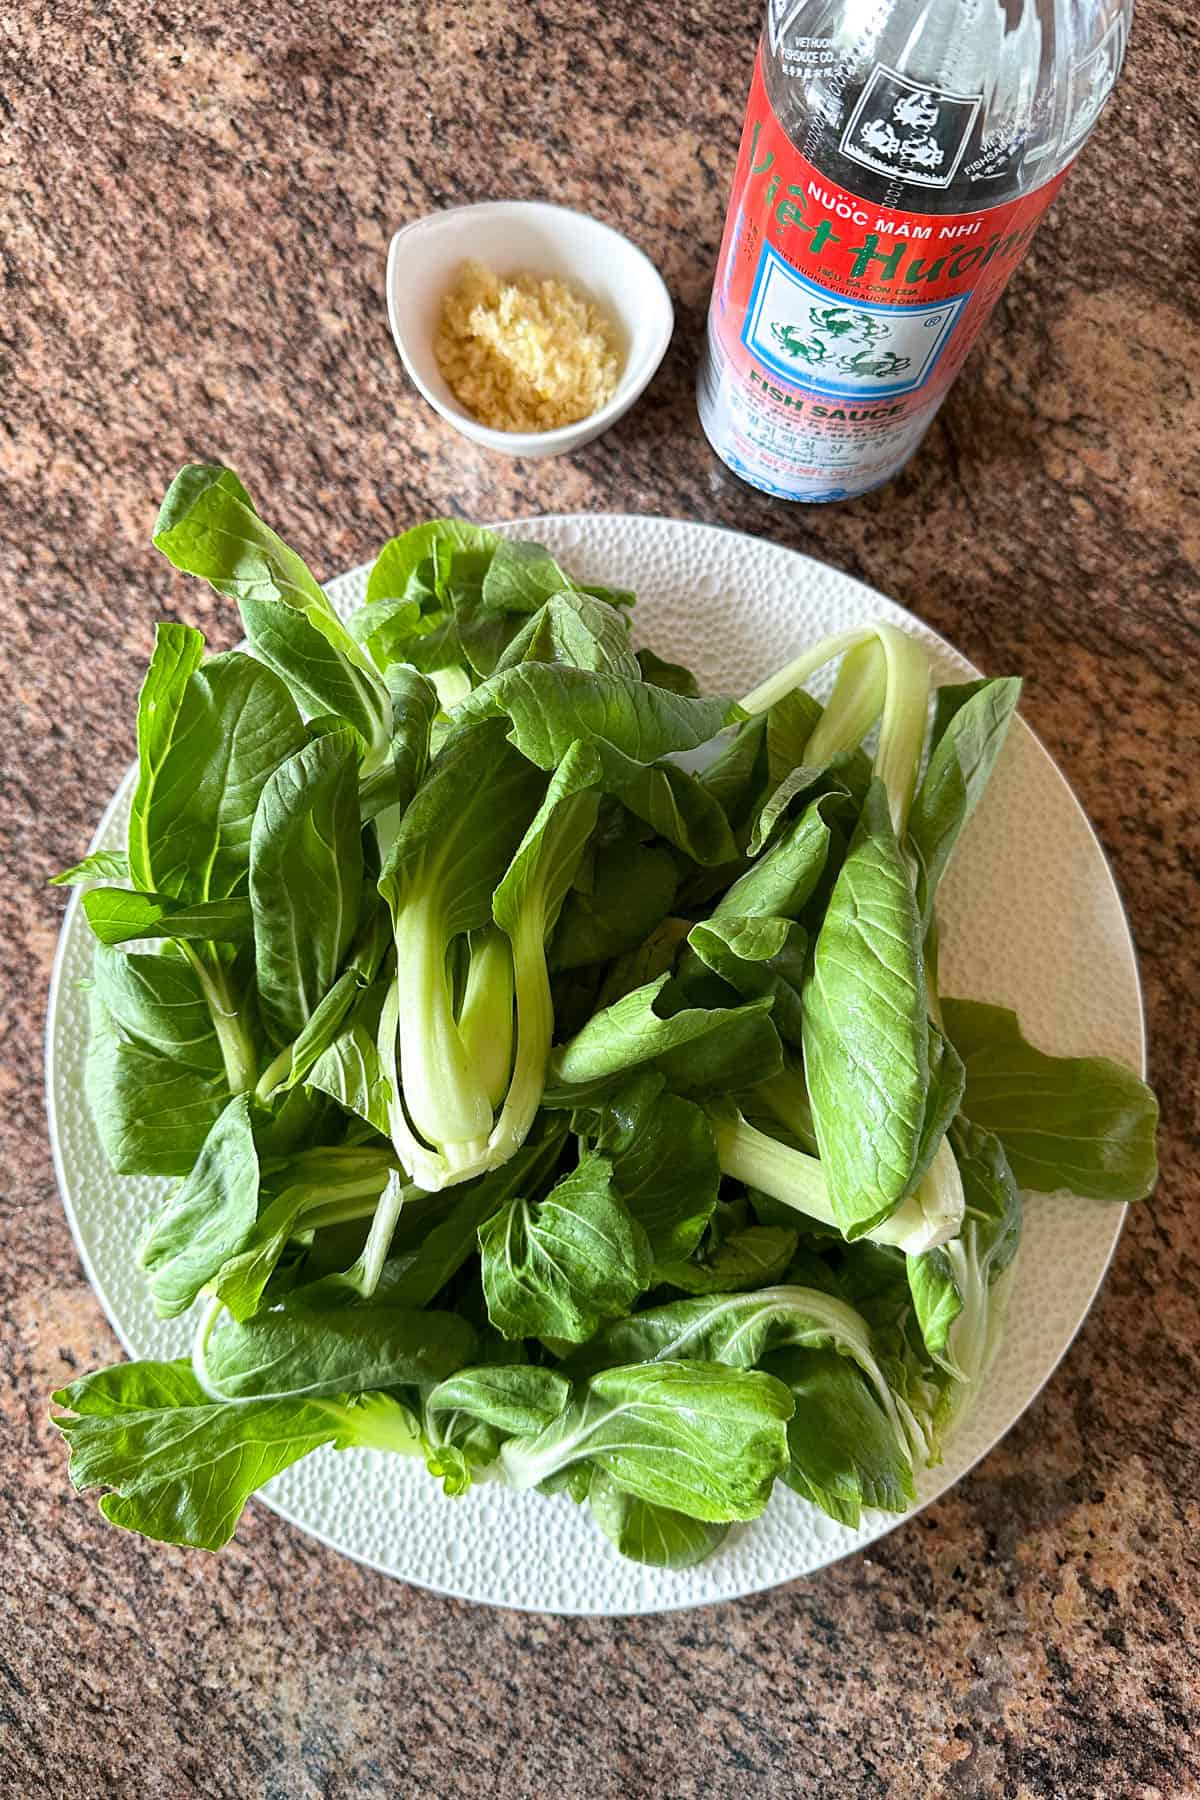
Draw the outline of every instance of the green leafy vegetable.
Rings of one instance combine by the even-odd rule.
[[[620,777],[629,763],[648,764],[670,753],[692,749],[707,741],[725,723],[730,703],[720,699],[690,699],[650,686],[631,677],[526,661],[515,667],[501,671],[467,697],[458,713],[461,724],[492,718],[507,718],[511,742],[531,761],[543,769],[554,769],[576,741],[595,745],[603,758],[610,751],[617,753],[611,765]]]
[[[399,1258],[387,1291],[394,1304],[421,1306],[431,1303],[476,1249],[481,1232],[489,1220],[514,1203],[517,1197],[542,1190],[555,1170],[566,1134],[564,1122],[550,1122],[542,1135],[529,1141],[503,1165],[476,1180],[453,1189],[443,1211],[416,1251]]]
[[[544,799],[493,894],[492,914],[511,944],[516,1014],[516,1049],[511,1081],[489,1139],[489,1150],[496,1159],[505,1160],[524,1141],[540,1106],[555,1025],[545,946],[598,814],[601,764],[593,747],[579,743],[571,745],[552,777]]]
[[[682,665],[662,659],[651,648],[643,647],[636,653],[636,661],[643,680],[653,685],[687,697],[699,697],[701,692],[698,681],[693,673]]]
[[[581,871],[565,898],[553,939],[551,961],[554,969],[566,969],[608,961],[639,946],[669,913],[679,880],[675,859],[663,848],[625,839],[597,851],[585,887]]]
[[[484,605],[492,610],[534,612],[553,596],[570,589],[572,584],[549,552],[536,543],[500,539],[483,579],[481,597]]]
[[[358,751],[354,735],[344,730],[318,738],[278,767],[262,791],[253,824],[249,872],[259,1005],[266,1031],[276,1045],[288,1044],[305,1029],[335,982],[358,924],[363,881],[363,858],[358,806]]]
[[[539,1203],[513,1198],[480,1229],[483,1284],[491,1323],[507,1338],[552,1337],[575,1343],[588,1339],[602,1319],[623,1316],[646,1285],[650,1267],[650,1250],[644,1233],[614,1190],[611,1165],[603,1156],[588,1156]]]
[[[822,717],[823,707],[800,687],[793,686],[780,692],[764,713],[766,761],[769,784],[773,789],[800,770],[808,767],[808,745]]]
[[[498,660],[494,674],[526,661],[561,665],[639,679],[639,662],[630,648],[628,619],[615,609],[580,592],[565,591],[548,598],[513,637]],[[496,571],[494,562],[489,577]]]
[[[84,892],[83,903],[85,914],[98,941],[110,947],[134,940],[164,938],[240,944],[252,938],[253,923],[249,899],[240,896],[192,905],[179,904],[169,897],[97,886]]]
[[[648,1362],[697,1358],[741,1368],[755,1367],[769,1351],[786,1347],[831,1348],[852,1357],[876,1384],[882,1401],[888,1389],[877,1368],[868,1323],[855,1309],[837,1296],[812,1288],[780,1285],[745,1293],[715,1295],[678,1301],[633,1315],[608,1326],[568,1361],[568,1372],[584,1374],[624,1361]]]
[[[391,733],[386,694],[370,661],[347,630],[303,561],[258,516],[247,492],[233,472],[218,465],[190,464],[180,471],[164,498],[153,534],[154,544],[176,568],[209,581],[218,592],[239,602],[271,603],[293,609],[336,654],[342,676],[357,694],[356,710],[372,727],[362,735],[381,749]],[[319,694],[320,710],[340,710],[327,691]],[[290,666],[283,673],[294,680]]]
[[[380,1022],[380,1051],[392,1094],[389,1121],[398,1156],[421,1186],[437,1188],[486,1168],[494,1112],[483,1076],[470,1060],[456,1016],[448,960],[455,939],[483,927],[491,917],[493,894],[513,857],[544,793],[544,777],[504,740],[503,726],[489,722],[479,729],[462,731],[443,749],[405,813],[379,886],[393,913],[397,976]]]
[[[807,938],[803,928],[785,918],[714,914],[710,920],[697,923],[689,933],[688,944],[705,966],[736,994],[747,1000],[769,997],[773,1001],[772,1019],[781,1036],[798,1045],[803,1029],[802,994],[807,962]]]
[[[318,1397],[439,1381],[469,1360],[477,1336],[468,1321],[452,1313],[408,1312],[385,1301],[333,1309],[272,1311],[251,1319],[206,1325],[193,1360],[195,1371],[209,1397],[220,1401]]]
[[[1052,1058],[1028,1045],[1006,1009],[938,997],[938,886],[1000,755],[1020,684],[1006,679],[937,689],[928,733],[929,663],[919,641],[887,623],[854,627],[805,650],[736,704],[702,696],[690,671],[631,641],[627,591],[580,583],[545,548],[451,518],[412,527],[385,544],[348,626],[302,560],[265,524],[232,471],[194,463],[169,488],[154,535],[168,560],[239,603],[252,652],[206,657],[199,632],[163,624],[139,700],[137,780],[125,852],[96,851],[55,880],[78,887],[96,945],[85,1093],[114,1169],[174,1178],[142,1242],[143,1275],[160,1316],[198,1312],[190,1362],[127,1364],[84,1377],[56,1394],[73,1479],[114,1522],[169,1541],[215,1548],[229,1539],[249,1495],[303,1455],[358,1447],[416,1457],[451,1496],[483,1477],[576,1500],[620,1554],[665,1570],[686,1569],[718,1549],[730,1524],[759,1516],[777,1479],[851,1529],[869,1508],[900,1512],[992,1369],[1016,1266],[1024,1186],[1133,1200],[1154,1184],[1155,1100],[1135,1075],[1100,1057]],[[827,663],[838,665],[824,708],[801,685]]]
[[[360,1444],[412,1453],[418,1450],[405,1409],[380,1394],[371,1406],[295,1400],[212,1404],[186,1362],[128,1363],[84,1377],[54,1394],[53,1403],[70,1411],[54,1420],[71,1448],[71,1480],[78,1490],[107,1487],[100,1509],[111,1522],[162,1541],[216,1550],[230,1539],[248,1497],[286,1467],[328,1442],[345,1448]]]
[[[322,1228],[352,1226],[371,1221],[358,1262],[336,1276],[332,1285],[340,1298],[352,1292],[368,1298],[375,1292],[400,1209],[417,1191],[401,1184],[387,1150],[331,1146],[284,1159],[281,1166],[272,1166],[260,1192],[258,1214],[235,1252],[211,1260],[207,1275],[219,1299],[236,1320],[248,1319],[259,1309],[269,1282],[292,1240],[307,1239]]]
[[[646,1236],[650,1253],[656,1264],[688,1256],[697,1246],[716,1205],[720,1175],[712,1123],[701,1107],[679,1095],[661,1092],[661,1080],[635,1078],[602,1110],[595,1135],[613,1160],[613,1186]]]
[[[599,1013],[552,1057],[553,1104],[575,1104],[612,1080],[648,1063],[663,1072],[679,1091],[695,1095],[726,1091],[733,1085],[751,1085],[777,1072],[781,1064],[778,1035],[770,1021],[770,998],[730,1008],[689,1008],[664,1017],[657,1007],[671,977],[665,975],[627,995]]]
[[[1002,748],[1021,693],[1021,680],[1012,678],[939,689],[932,753],[909,819],[909,840],[920,858],[923,920],[927,929],[931,918],[934,895],[958,837],[976,807]]]
[[[194,969],[184,958],[160,954],[138,954],[97,946],[92,966],[96,997],[122,1035],[145,1050],[215,1078],[223,1068],[221,1052],[208,1003]]]
[[[259,1162],[254,1142],[248,1095],[231,1099],[211,1129],[192,1168],[175,1195],[155,1221],[142,1247],[142,1260],[160,1317],[172,1317],[186,1310],[227,1258],[239,1250],[256,1224],[259,1192]]]
[[[326,716],[356,732],[365,745],[382,753],[387,729],[386,708],[377,680],[367,679],[364,671],[348,652],[343,638],[317,627],[303,611],[276,599],[257,599],[244,594],[239,597],[239,610],[249,644],[258,658],[286,682],[300,707],[311,716]]]
[[[859,1369],[848,1359],[829,1351],[792,1349],[775,1352],[766,1358],[765,1367],[788,1387],[795,1407],[788,1425],[789,1465],[781,1474],[787,1485],[844,1525],[857,1529],[864,1506],[896,1513],[905,1512],[915,1498],[911,1464],[907,1452]]]
[[[764,1508],[773,1480],[787,1461],[786,1423],[793,1405],[783,1384],[761,1373],[692,1360],[612,1368],[594,1376],[560,1416],[533,1438],[511,1438],[502,1448],[501,1459],[509,1485],[521,1491],[584,1459],[602,1470],[621,1490],[649,1504],[685,1512],[693,1518],[713,1522],[755,1518]]]
[[[833,1199],[826,1168],[821,1161],[775,1134],[761,1131],[730,1106],[717,1104],[710,1108],[722,1172],[830,1230],[845,1230]],[[963,1213],[963,1196],[954,1161],[943,1144],[926,1178],[880,1222],[852,1235],[918,1254],[947,1240],[957,1231]]]
[[[884,790],[875,784],[836,884],[816,942],[812,973],[804,995],[804,1057],[816,1135],[835,1213],[847,1235],[858,1235],[884,1220],[913,1186],[918,1164],[929,1078],[929,1038],[919,916],[911,882],[891,825]]]
[[[484,582],[503,542],[494,534],[460,520],[444,519],[414,528],[383,546],[368,583],[367,605],[353,622],[357,635],[367,643],[380,668],[401,660],[436,675],[459,678],[465,691],[492,667],[535,603],[488,606],[484,600]]]
[[[1151,1193],[1157,1179],[1156,1142],[1158,1107],[1153,1093],[1132,1071],[1105,1057],[1053,1057],[1038,1050],[1024,1040],[1014,1011],[967,1000],[943,1000],[942,1009],[948,1034],[965,1066],[964,1110],[973,1123],[990,1131],[1000,1140],[1019,1186],[1045,1192],[1064,1188],[1091,1199],[1133,1202]]]
[[[703,1262],[683,1261],[658,1263],[654,1271],[654,1280],[695,1294],[726,1293],[755,1288],[780,1281],[790,1266],[799,1243],[799,1233],[782,1227],[752,1226],[728,1236]]]
[[[780,916],[796,920],[817,888],[837,845],[838,831],[852,816],[846,797],[836,793],[815,797],[767,850],[728,889],[714,909],[713,918]]]
[[[591,1517],[622,1556],[653,1566],[680,1569],[691,1567],[709,1557],[725,1539],[729,1527],[692,1518],[684,1513],[639,1499],[621,1489],[601,1467],[593,1468],[586,1491]]]
[[[767,763],[766,740],[768,718],[764,715],[741,722],[719,751],[700,772],[699,780],[722,808],[739,839],[748,830],[752,815],[767,783]]]
[[[1022,1201],[998,1138],[964,1120],[954,1127],[954,1139],[967,1202],[961,1233],[944,1246],[906,1264],[918,1324],[928,1353],[955,1379],[945,1389],[938,1407],[939,1426],[957,1410],[985,1377],[997,1349],[1007,1296],[1007,1278],[1015,1261],[1022,1231]]]
[[[107,850],[100,850],[91,853],[78,863],[50,878],[50,885],[69,887],[84,886],[103,881],[120,881],[128,879],[129,873],[128,859],[126,853]]]
[[[129,864],[135,885],[147,892],[171,896],[194,904],[226,899],[245,890],[252,825],[260,794],[281,762],[304,748],[304,731],[298,710],[280,678],[248,656],[233,652],[194,666],[176,696],[165,683],[143,690],[138,719],[148,721],[139,741],[140,776],[129,819]],[[170,737],[165,739],[163,713],[177,699]]]
[[[551,1369],[527,1365],[509,1366],[487,1366],[463,1369],[440,1383],[426,1398],[426,1413],[458,1412],[508,1435],[535,1435],[552,1423],[564,1409],[570,1396],[570,1382]]]
[[[125,1037],[98,996],[92,996],[90,1037],[85,1070],[85,1095],[107,1159],[117,1174],[184,1176],[191,1170],[213,1125],[230,1097],[223,1075],[210,1075]]]

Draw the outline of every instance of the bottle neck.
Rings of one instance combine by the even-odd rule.
[[[1068,7],[1060,0],[899,0],[875,6],[865,26],[850,28],[847,0],[812,0],[800,5],[771,0],[761,45],[762,78],[772,110],[794,148],[823,174],[878,207],[937,215],[974,213],[1005,204],[1047,185],[1069,165],[1094,125],[1120,71],[1132,8],[1131,0],[1093,0],[1093,4]]]

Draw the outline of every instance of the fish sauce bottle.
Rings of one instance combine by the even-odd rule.
[[[1133,0],[771,0],[758,53],[710,308],[697,396],[701,424],[716,454],[744,481],[782,499],[816,502],[853,498],[891,480],[915,451],[1112,90],[1123,60]]]

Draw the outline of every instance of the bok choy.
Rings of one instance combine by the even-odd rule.
[[[160,551],[240,606],[249,649],[207,658],[199,631],[163,624],[138,703],[136,784],[124,851],[99,851],[67,871],[96,939],[87,1094],[101,1143],[117,1173],[165,1176],[174,1184],[141,1241],[142,1270],[156,1310],[192,1334],[191,1356],[121,1364],[77,1379],[54,1396],[76,1487],[102,1490],[105,1516],[149,1536],[215,1550],[229,1538],[251,1493],[300,1457],[364,1447],[412,1458],[455,1495],[486,1470],[517,1490],[570,1495],[624,1555],[676,1568],[717,1552],[730,1524],[760,1515],[777,1482],[851,1527],[868,1507],[902,1513],[959,1418],[989,1379],[1028,1209],[1055,1187],[1113,1202],[1141,1199],[1155,1182],[1155,1099],[1135,1074],[1101,1057],[1054,1058],[1028,1042],[1011,1011],[937,989],[938,891],[1002,750],[1020,690],[1014,678],[936,688],[920,642],[889,623],[862,625],[808,649],[740,700],[704,695],[691,673],[632,643],[629,592],[575,581],[544,548],[450,519],[409,529],[379,552],[361,609],[347,622],[229,469],[191,464],[171,484],[154,533]],[[824,708],[803,685],[827,664],[838,666]]]

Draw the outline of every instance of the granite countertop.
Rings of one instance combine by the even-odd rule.
[[[3,854],[0,1310],[0,1789],[15,1795],[555,1795],[1163,1797],[1200,1794],[1198,1282],[1195,1242],[1198,888],[1200,329],[1189,272],[1200,35],[1181,0],[1143,0],[1118,94],[915,464],[887,491],[827,510],[783,510],[722,480],[703,444],[691,400],[695,359],[753,55],[757,6],[567,1],[246,6],[26,3],[0,28],[0,244]],[[157,617],[182,611],[222,646],[235,636],[234,614],[150,553],[153,509],[176,465],[191,456],[228,459],[323,573],[357,564],[402,525],[444,511],[486,518],[586,508],[683,514],[778,538],[849,570],[913,609],[982,666],[1026,673],[1025,714],[1072,782],[1110,854],[1142,959],[1154,1078],[1165,1108],[1162,1186],[1130,1219],[1095,1311],[1048,1388],[996,1451],[946,1497],[864,1553],[814,1578],[738,1604],[659,1618],[581,1621],[481,1610],[399,1585],[341,1560],[255,1504],[221,1557],[156,1547],[112,1530],[69,1487],[45,1397],[65,1376],[113,1360],[118,1348],[83,1275],[58,1201],[41,1107],[43,1003],[63,900],[44,879],[77,856],[130,754],[134,697]],[[443,428],[401,378],[381,303],[384,250],[397,223],[453,200],[549,195],[631,230],[660,264],[679,306],[675,344],[649,395],[618,428],[571,461],[518,464],[477,452]]]

